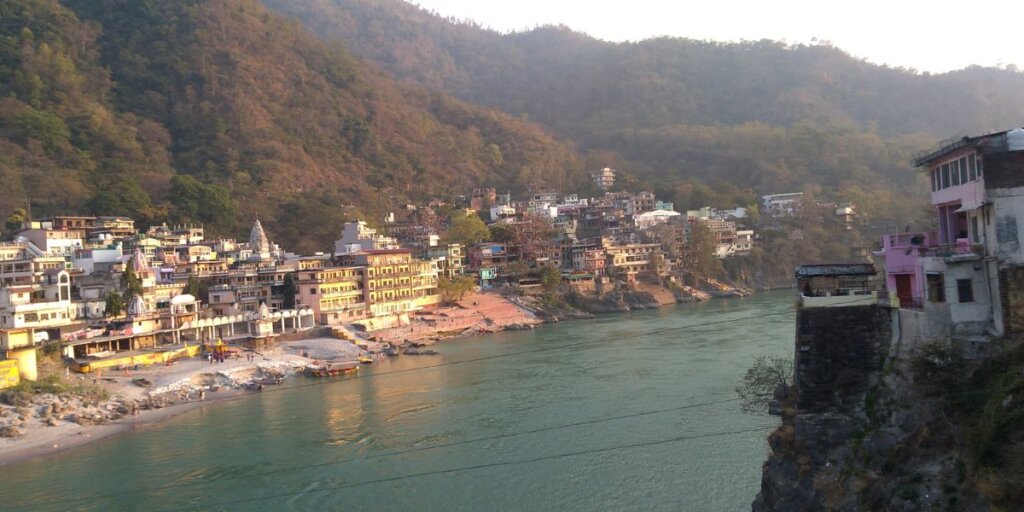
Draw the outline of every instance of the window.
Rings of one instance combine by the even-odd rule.
[[[944,278],[942,274],[927,274],[928,297],[931,302],[941,303],[945,301]]]
[[[980,243],[979,238],[979,224],[977,216],[971,216],[971,233],[972,243],[976,244]]]
[[[942,190],[950,186],[950,168],[949,164],[945,164],[941,166],[942,177],[941,186]]]
[[[972,280],[970,279],[957,279],[957,285],[958,299],[960,303],[967,303],[974,302]]]
[[[977,179],[977,173],[976,158],[972,157],[968,159],[969,165],[969,177],[972,181]]]
[[[961,183],[966,183],[968,180],[967,157],[962,157],[959,161],[960,179]]]
[[[959,166],[959,161],[954,161],[950,163],[952,185],[956,186],[961,184]]]
[[[983,159],[980,157],[978,157],[976,167],[977,165],[977,176],[980,178],[984,177],[983,176]]]
[[[931,175],[931,179],[932,191],[937,191],[939,187],[938,188],[939,182],[939,168],[937,167],[932,169]]]
[[[314,288],[311,288],[310,291],[310,295],[315,295],[317,292],[318,291]]]

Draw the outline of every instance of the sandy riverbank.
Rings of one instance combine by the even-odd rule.
[[[315,361],[329,360],[356,361],[362,350],[350,342],[331,338],[314,339],[284,342],[270,350],[253,353],[254,361],[243,357],[216,364],[199,358],[180,361],[171,366],[150,366],[136,371],[67,376],[64,381],[70,384],[81,382],[97,384],[111,397],[104,400],[65,395],[41,394],[20,394],[10,398],[11,403],[0,403],[0,450],[0,465],[66,450],[123,432],[140,429],[194,409],[237,398],[245,394],[247,386],[258,385],[262,379],[285,378],[303,369]],[[145,379],[150,384],[144,387],[137,384],[137,379]]]
[[[94,383],[104,389],[110,398],[101,400],[46,394],[24,395],[24,403],[0,403],[0,465],[64,451],[121,433],[145,428],[192,410],[241,397],[262,380],[289,377],[318,361],[357,361],[364,349],[348,341],[329,338],[282,342],[271,349],[254,353],[254,361],[245,357],[212,364],[203,357],[180,361],[170,366],[152,366],[129,372],[107,372],[86,375],[70,374],[65,378],[69,383],[82,382]],[[427,343],[455,336],[495,332],[507,329],[530,328],[544,323],[536,314],[496,293],[470,293],[454,307],[437,309],[413,316],[409,325],[359,335],[361,344],[372,338],[367,347],[378,352],[387,347],[386,343]],[[4,430],[12,428],[17,432],[9,437],[2,437]],[[137,385],[143,378],[147,386]]]
[[[527,328],[542,324],[543,320],[529,310],[519,306],[497,293],[469,293],[459,301],[457,306],[436,309],[414,315],[408,325],[375,331],[368,336],[375,340],[399,344],[404,342],[427,343],[460,335],[468,335],[495,332],[511,328]]]

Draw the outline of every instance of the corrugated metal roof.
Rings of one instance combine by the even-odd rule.
[[[797,278],[804,277],[811,277],[834,276],[849,275],[868,276],[877,274],[875,267],[871,264],[857,263],[848,263],[846,264],[826,264],[804,265],[798,266],[795,273]]]

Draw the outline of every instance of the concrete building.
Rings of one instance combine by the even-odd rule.
[[[34,341],[36,332],[53,330],[58,335],[60,328],[71,324],[75,317],[71,294],[71,278],[63,257],[46,255],[33,244],[28,242],[11,242],[0,244],[0,329],[9,330],[28,329]]]
[[[420,254],[420,259],[433,261],[438,269],[439,276],[444,276],[450,278],[464,273],[464,254],[462,244],[446,244],[427,247]]]
[[[65,257],[70,258],[76,251],[84,248],[86,237],[86,230],[81,228],[52,228],[44,223],[43,227],[26,229],[18,233],[18,240],[29,242],[48,255]]]
[[[804,196],[801,191],[796,193],[790,193],[772,194],[762,196],[762,213],[772,217],[793,216],[799,209]]]
[[[869,306],[878,304],[880,284],[875,267],[870,264],[818,264],[814,265],[801,265],[796,270],[796,278],[800,296],[800,306],[804,308]]]
[[[267,305],[273,313],[285,309],[285,281],[288,275],[296,272],[295,265],[249,265],[230,270],[213,278],[214,284],[208,288],[209,308],[217,315],[226,315],[258,312],[261,304]]]
[[[921,326],[917,334],[924,338],[952,337],[957,340],[975,343],[996,335],[1024,330],[1024,258],[1017,226],[1024,224],[1024,128],[966,138],[948,142],[915,160],[915,164],[927,173],[931,187],[931,202],[935,210],[938,229],[932,232],[891,234],[883,237],[883,249],[875,254],[884,258],[887,288],[903,310],[901,319]]]
[[[609,191],[614,185],[616,171],[607,167],[596,171],[592,171],[590,174],[591,179],[596,189],[600,191]]]
[[[408,323],[408,314],[426,307],[436,306],[440,299],[437,280],[438,270],[433,261],[424,261],[414,258],[411,249],[385,249],[384,250],[362,251],[339,257],[339,263],[343,266],[365,267],[365,295],[371,316],[378,321],[364,324],[377,328],[400,324]]]
[[[123,248],[121,242],[116,243],[106,246],[77,250],[72,256],[71,261],[74,268],[79,270],[86,275],[90,275],[98,270],[109,272],[112,266],[121,261],[124,256]]]
[[[615,274],[628,282],[634,281],[639,274],[652,270],[651,266],[656,254],[661,254],[660,244],[640,244],[604,245],[604,251],[606,255],[606,271]]]
[[[663,224],[668,222],[675,217],[679,217],[682,215],[677,212],[669,210],[656,210],[637,214],[633,218],[635,227],[639,229],[644,229],[652,227],[659,224]]]
[[[367,318],[370,314],[366,285],[366,267],[328,267],[316,269],[298,271],[296,281],[297,289],[296,304],[309,307],[313,312],[316,322],[322,325],[333,325],[348,323]]]
[[[398,242],[393,238],[378,234],[376,230],[368,227],[365,221],[351,221],[344,225],[341,239],[335,241],[334,251],[336,255],[343,255],[363,251],[389,250],[400,248]]]

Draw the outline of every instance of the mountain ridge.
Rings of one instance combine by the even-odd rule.
[[[1024,72],[975,67],[934,76],[871,64],[828,45],[790,45],[769,41],[718,43],[666,37],[623,43],[604,42],[564,27],[544,27],[501,35],[473,23],[443,18],[402,0],[264,0],[265,5],[299,20],[324,39],[344,41],[353,53],[377,63],[397,78],[536,121],[577,144],[588,155],[587,167],[613,166],[644,178],[658,193],[684,207],[700,207],[709,194],[694,196],[686,190],[707,185],[722,192],[710,196],[726,205],[756,201],[757,194],[816,185],[832,200],[861,202],[883,218],[906,218],[917,208],[902,208],[903,197],[923,203],[925,190],[910,163],[912,155],[953,134],[987,132],[1024,124],[1024,104],[1015,93],[1024,87]],[[821,154],[806,142],[837,149],[834,155]],[[751,142],[744,148],[733,140],[745,137]],[[756,150],[775,146],[792,151]]]
[[[204,221],[212,233],[239,236],[255,215],[264,220],[273,238],[292,250],[310,251],[326,249],[343,220],[359,216],[377,216],[405,201],[447,195],[485,183],[521,191],[540,175],[564,186],[584,180],[577,150],[538,125],[408,84],[402,84],[349,54],[341,44],[322,42],[296,23],[251,0],[191,0],[186,2],[49,0],[38,2],[14,1],[3,6],[6,25],[0,47],[0,76],[8,78],[0,88],[0,143],[6,150],[0,162],[0,178],[13,193],[0,201],[0,211],[30,205],[34,215],[83,212],[137,216],[141,222]]]

